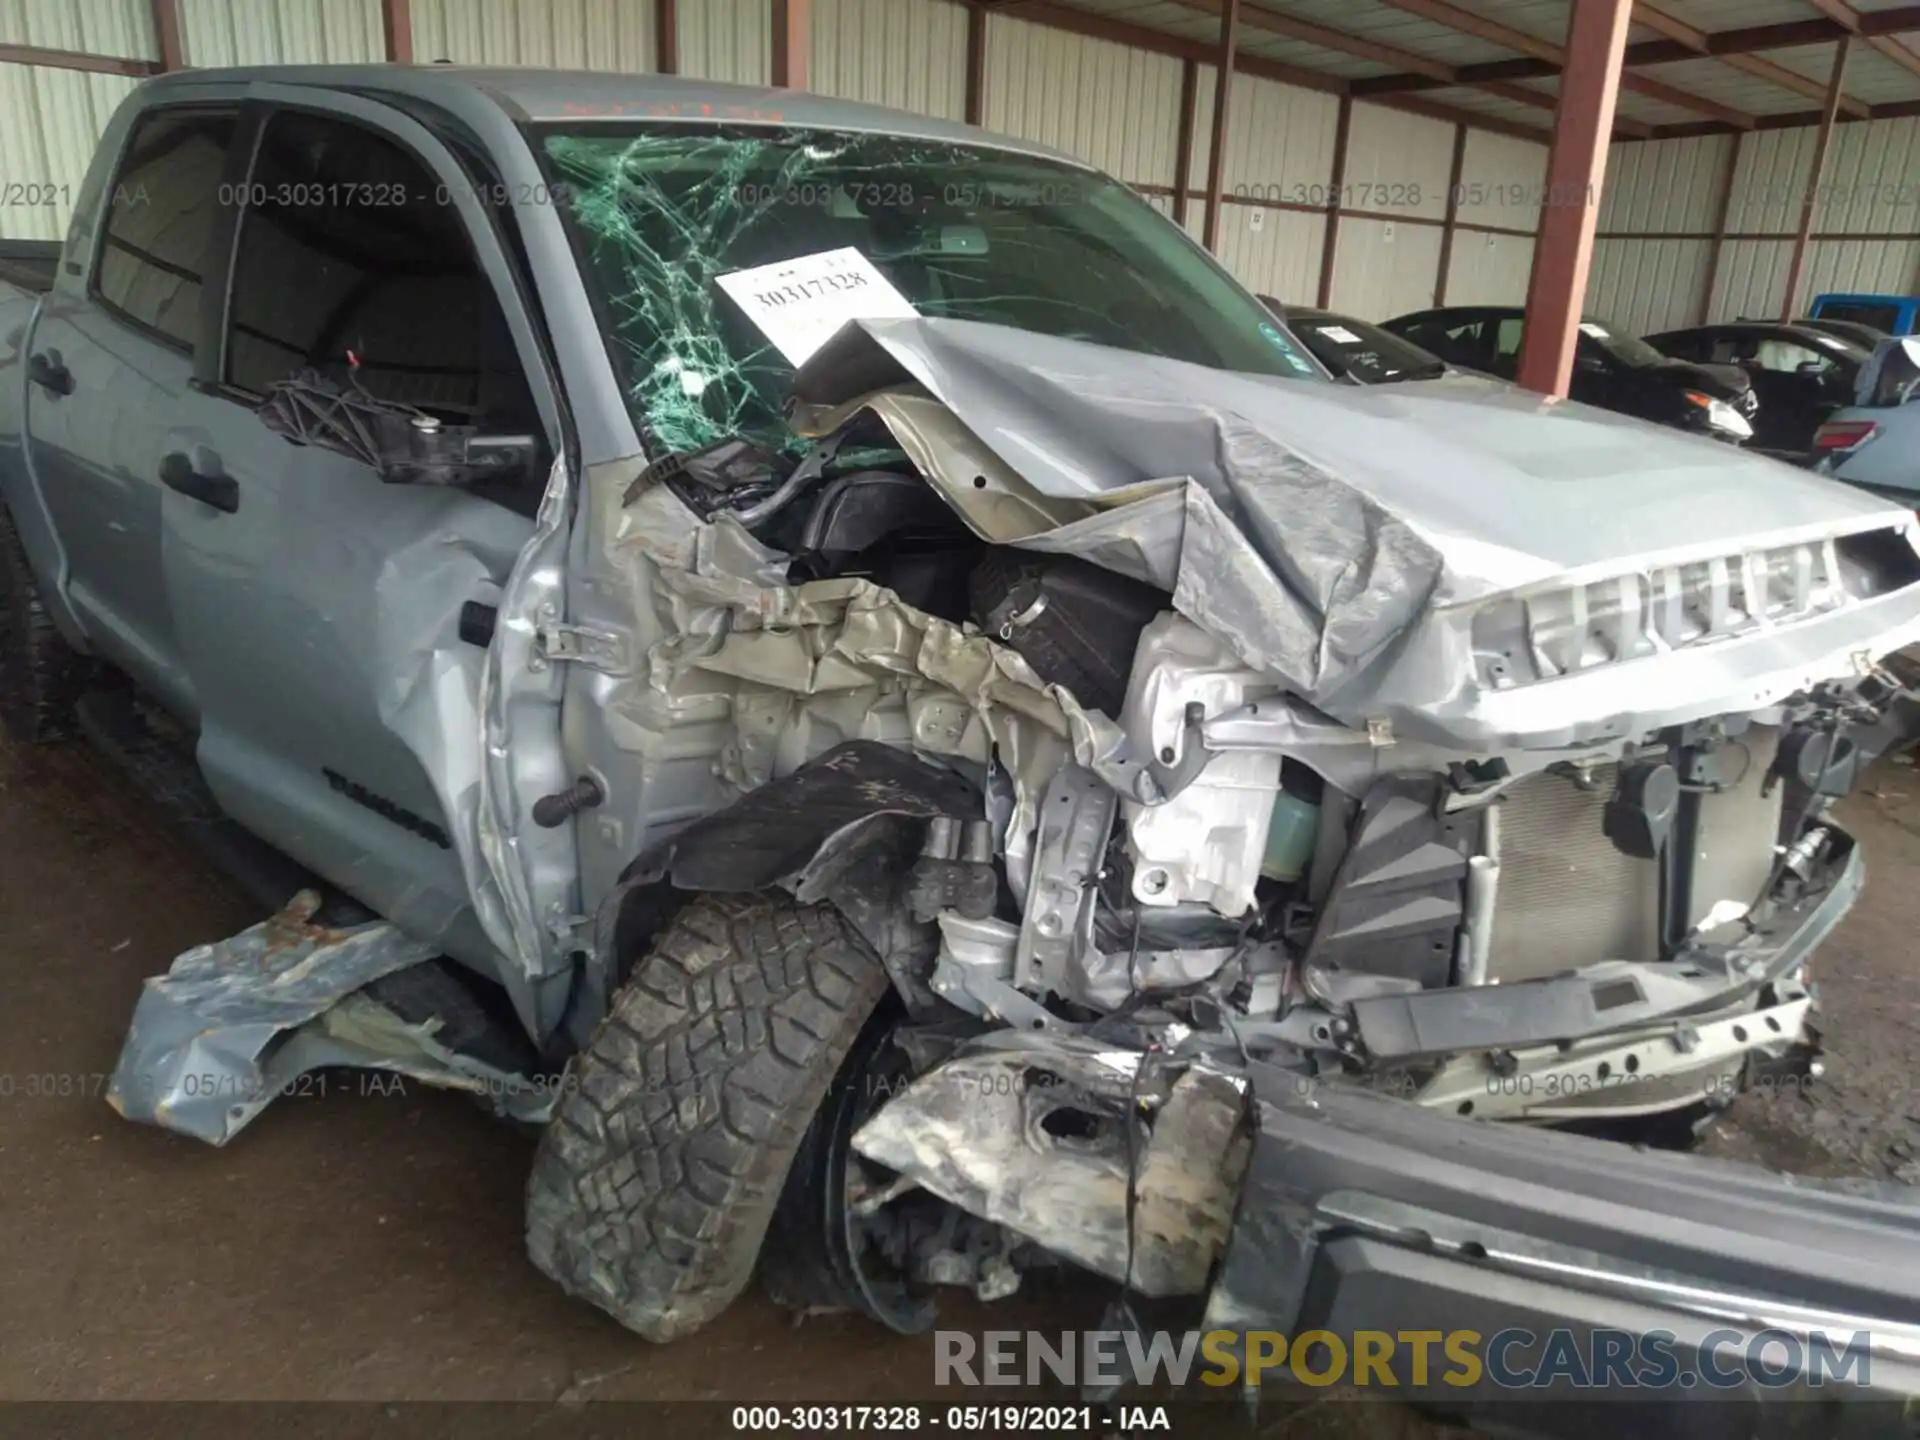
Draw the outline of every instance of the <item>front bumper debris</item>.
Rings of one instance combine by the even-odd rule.
[[[1256,1065],[1252,1079],[1261,1125],[1204,1328],[1285,1333],[1419,1330],[1572,1332],[1576,1349],[1591,1355],[1595,1331],[1670,1332],[1681,1373],[1709,1350],[1743,1355],[1762,1332],[1775,1338],[1768,1357],[1778,1368],[1810,1363],[1816,1344],[1855,1348],[1865,1364],[1825,1393],[1838,1399],[1920,1395],[1920,1206],[1902,1186],[1775,1177],[1751,1167],[1635,1148],[1568,1134],[1443,1117],[1384,1097],[1331,1087],[1307,1090],[1292,1073]],[[1489,1369],[1474,1385],[1435,1385],[1427,1398],[1466,1410],[1498,1398],[1511,1418],[1516,1400],[1591,1398],[1625,1376],[1536,1377],[1522,1397],[1499,1387]],[[1737,1400],[1807,1394],[1790,1371],[1731,1393]],[[1697,1406],[1678,1406],[1682,1434],[1701,1423]]]
[[[121,1116],[222,1146],[278,1096],[295,1089],[299,1077],[325,1067],[360,1067],[474,1093],[512,1117],[538,1121],[555,1096],[522,1077],[495,1070],[434,1042],[432,1025],[411,1025],[357,990],[387,975],[434,958],[438,951],[381,921],[344,930],[311,923],[321,898],[304,890],[279,913],[227,940],[197,947],[179,956],[166,974],[147,978],[105,1098]]]

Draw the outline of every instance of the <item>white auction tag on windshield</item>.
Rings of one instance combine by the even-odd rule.
[[[850,247],[796,258],[716,277],[716,283],[734,300],[774,346],[796,366],[804,362],[850,319],[915,318],[918,313],[904,295],[858,249]]]
[[[1338,343],[1345,344],[1357,344],[1361,343],[1359,336],[1343,326],[1331,324],[1323,324],[1318,327],[1319,333]]]

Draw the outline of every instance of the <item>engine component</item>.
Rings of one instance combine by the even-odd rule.
[[[1092,955],[1098,876],[1114,822],[1116,795],[1090,771],[1070,764],[1062,767],[1049,787],[1042,805],[1027,906],[1020,931],[1015,973],[1017,985],[1034,993],[1054,992],[1076,999],[1083,998],[1084,962]]]
[[[1184,617],[1169,612],[1148,624],[1140,639],[1123,721],[1134,750],[1189,778],[1175,790],[1163,790],[1161,803],[1125,802],[1133,860],[1132,895],[1137,904],[1154,907],[1201,901],[1226,917],[1244,916],[1253,906],[1283,766],[1278,750],[1227,749],[1188,764],[1199,741],[1197,720],[1240,711],[1251,702],[1279,701],[1270,678],[1248,668],[1219,642]]]
[[[745,498],[770,493],[780,482],[784,461],[762,446],[737,438],[725,438],[692,452],[668,454],[649,464],[631,483],[621,502],[629,507],[650,487],[664,483],[697,514],[706,519],[735,498]]]
[[[568,789],[544,796],[536,800],[532,808],[532,817],[536,825],[549,829],[556,828],[581,810],[599,806],[605,799],[605,790],[596,778],[590,775],[583,775]]]
[[[990,549],[972,576],[971,593],[974,622],[1016,650],[1043,680],[1066,688],[1082,705],[1116,717],[1120,712],[1141,633],[1152,619],[1170,606],[1170,598],[1161,591],[1073,557],[1039,557],[1004,548]]]
[[[984,920],[993,915],[998,899],[998,879],[992,864],[993,840],[991,827],[985,820],[963,822],[942,815],[929,821],[923,851],[909,873],[906,902],[917,920],[931,922],[941,911],[952,910],[968,920]]]
[[[1834,798],[1843,797],[1852,790],[1857,778],[1858,755],[1854,742],[1847,736],[1811,726],[1801,726],[1783,736],[1775,763],[1775,771],[1790,777],[1800,786],[1800,794],[1811,793]]]
[[[1071,1261],[1151,1296],[1191,1295],[1204,1290],[1226,1239],[1249,1151],[1247,1102],[1235,1080],[1209,1070],[1190,1068],[1173,1083],[1146,1055],[1076,1036],[1008,1031],[985,1036],[893,1097],[852,1137],[855,1151],[914,1180],[960,1208],[1020,1234]],[[1136,1155],[1127,1132],[1136,1104],[1156,1111],[1149,1139]]]
[[[1617,786],[1612,764],[1592,770],[1593,788],[1583,788],[1561,773],[1541,772],[1515,782],[1500,801],[1502,871],[1494,918],[1487,978],[1506,985],[1612,959],[1650,962],[1660,956],[1660,867],[1621,851],[1605,831],[1605,809]],[[1736,757],[1743,746],[1751,758],[1721,790],[1689,796],[1698,802],[1686,924],[1689,930],[1721,900],[1749,901],[1772,866],[1783,801],[1779,789],[1763,794],[1762,778],[1772,768],[1777,731],[1756,724],[1727,753]]]
[[[1296,881],[1302,876],[1313,856],[1319,824],[1318,793],[1310,797],[1302,792],[1308,789],[1307,780],[1315,782],[1311,788],[1316,792],[1321,788],[1309,771],[1295,763],[1283,765],[1281,792],[1276,796],[1269,825],[1265,850],[1260,868],[1262,876],[1279,881]]]
[[[1397,775],[1381,779],[1364,797],[1352,840],[1305,957],[1310,970],[1335,968],[1416,980],[1425,988],[1446,987],[1455,971],[1457,933],[1462,923],[1467,856],[1482,826],[1479,817],[1463,812],[1444,812],[1440,806],[1441,778],[1434,776]]]
[[[1674,767],[1663,758],[1633,762],[1619,768],[1615,791],[1604,807],[1603,832],[1624,855],[1646,860],[1657,859],[1667,841],[1680,800],[1680,781]]]

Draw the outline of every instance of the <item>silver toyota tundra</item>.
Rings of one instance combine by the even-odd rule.
[[[141,85],[110,123],[59,252],[0,303],[0,707],[23,740],[83,731],[145,782],[275,913],[148,981],[112,1089],[122,1114],[223,1143],[304,1070],[347,1063],[433,1079],[544,1130],[527,1197],[533,1263],[653,1341],[688,1334],[760,1278],[779,1300],[924,1329],[942,1286],[1003,1297],[1037,1266],[1070,1264],[1235,1327],[1354,1327],[1443,1300],[1456,1323],[1667,1326],[1689,1345],[1718,1326],[1869,1331],[1877,1386],[1906,1388],[1920,1356],[1920,1210],[1892,1193],[1833,1190],[1619,1141],[1691,1132],[1757,1079],[1811,1064],[1816,949],[1861,890],[1863,856],[1828,811],[1917,718],[1893,652],[1920,638],[1920,536],[1912,510],[1730,447],[1467,376],[1362,389],[1334,384],[1218,263],[1129,188],[1063,155],[958,125],[804,95],[660,79],[429,67],[185,71]]]

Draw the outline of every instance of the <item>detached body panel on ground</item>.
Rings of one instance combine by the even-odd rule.
[[[1752,393],[1737,370],[1634,363],[1695,435],[1457,375],[1361,386],[1327,383],[1359,353],[1325,315],[1316,349],[1123,185],[1038,147],[865,106],[684,82],[430,67],[192,72],[146,84],[111,123],[46,293],[0,292],[0,698],[23,735],[77,723],[153,770],[174,741],[206,813],[292,863],[262,884],[280,905],[309,882],[362,908],[299,903],[149,985],[114,1090],[126,1112],[223,1142],[300,1066],[348,1060],[470,1090],[547,1129],[529,1189],[529,1252],[545,1272],[654,1340],[697,1329],[758,1273],[782,1301],[924,1329],[940,1286],[996,1298],[1061,1260],[1160,1296],[1213,1294],[1218,1313],[1294,1325],[1320,1304],[1371,1315],[1426,1281],[1345,1268],[1356,1224],[1398,1255],[1418,1250],[1386,1191],[1430,1181],[1434,1145],[1473,1147],[1489,1122],[1702,1122],[1758,1073],[1807,1060],[1810,955],[1858,892],[1863,857],[1827,810],[1915,722],[1915,698],[1881,660],[1920,637],[1915,513],[1705,438]],[[1577,1236],[1594,1269],[1709,1289],[1795,1333],[1845,1320],[1905,1354],[1915,1297],[1780,1261],[1744,1287],[1725,1262],[1785,1223],[1874,1235],[1891,1272],[1920,1270],[1912,1221],[1753,1176],[1712,1247],[1664,1241],[1679,1160],[1638,1174]],[[1576,1241],[1432,1184],[1427,1249],[1491,1285],[1520,1253]],[[1329,1092],[1327,1161],[1298,1195],[1277,1159],[1301,1113],[1274,1086]],[[1617,1153],[1512,1127],[1490,1143],[1515,1176]],[[238,1094],[232,1106],[187,1103],[203,1063]],[[1547,1309],[1584,1324],[1585,1282],[1540,1292]],[[1488,311],[1472,327],[1496,372],[1506,333]]]

